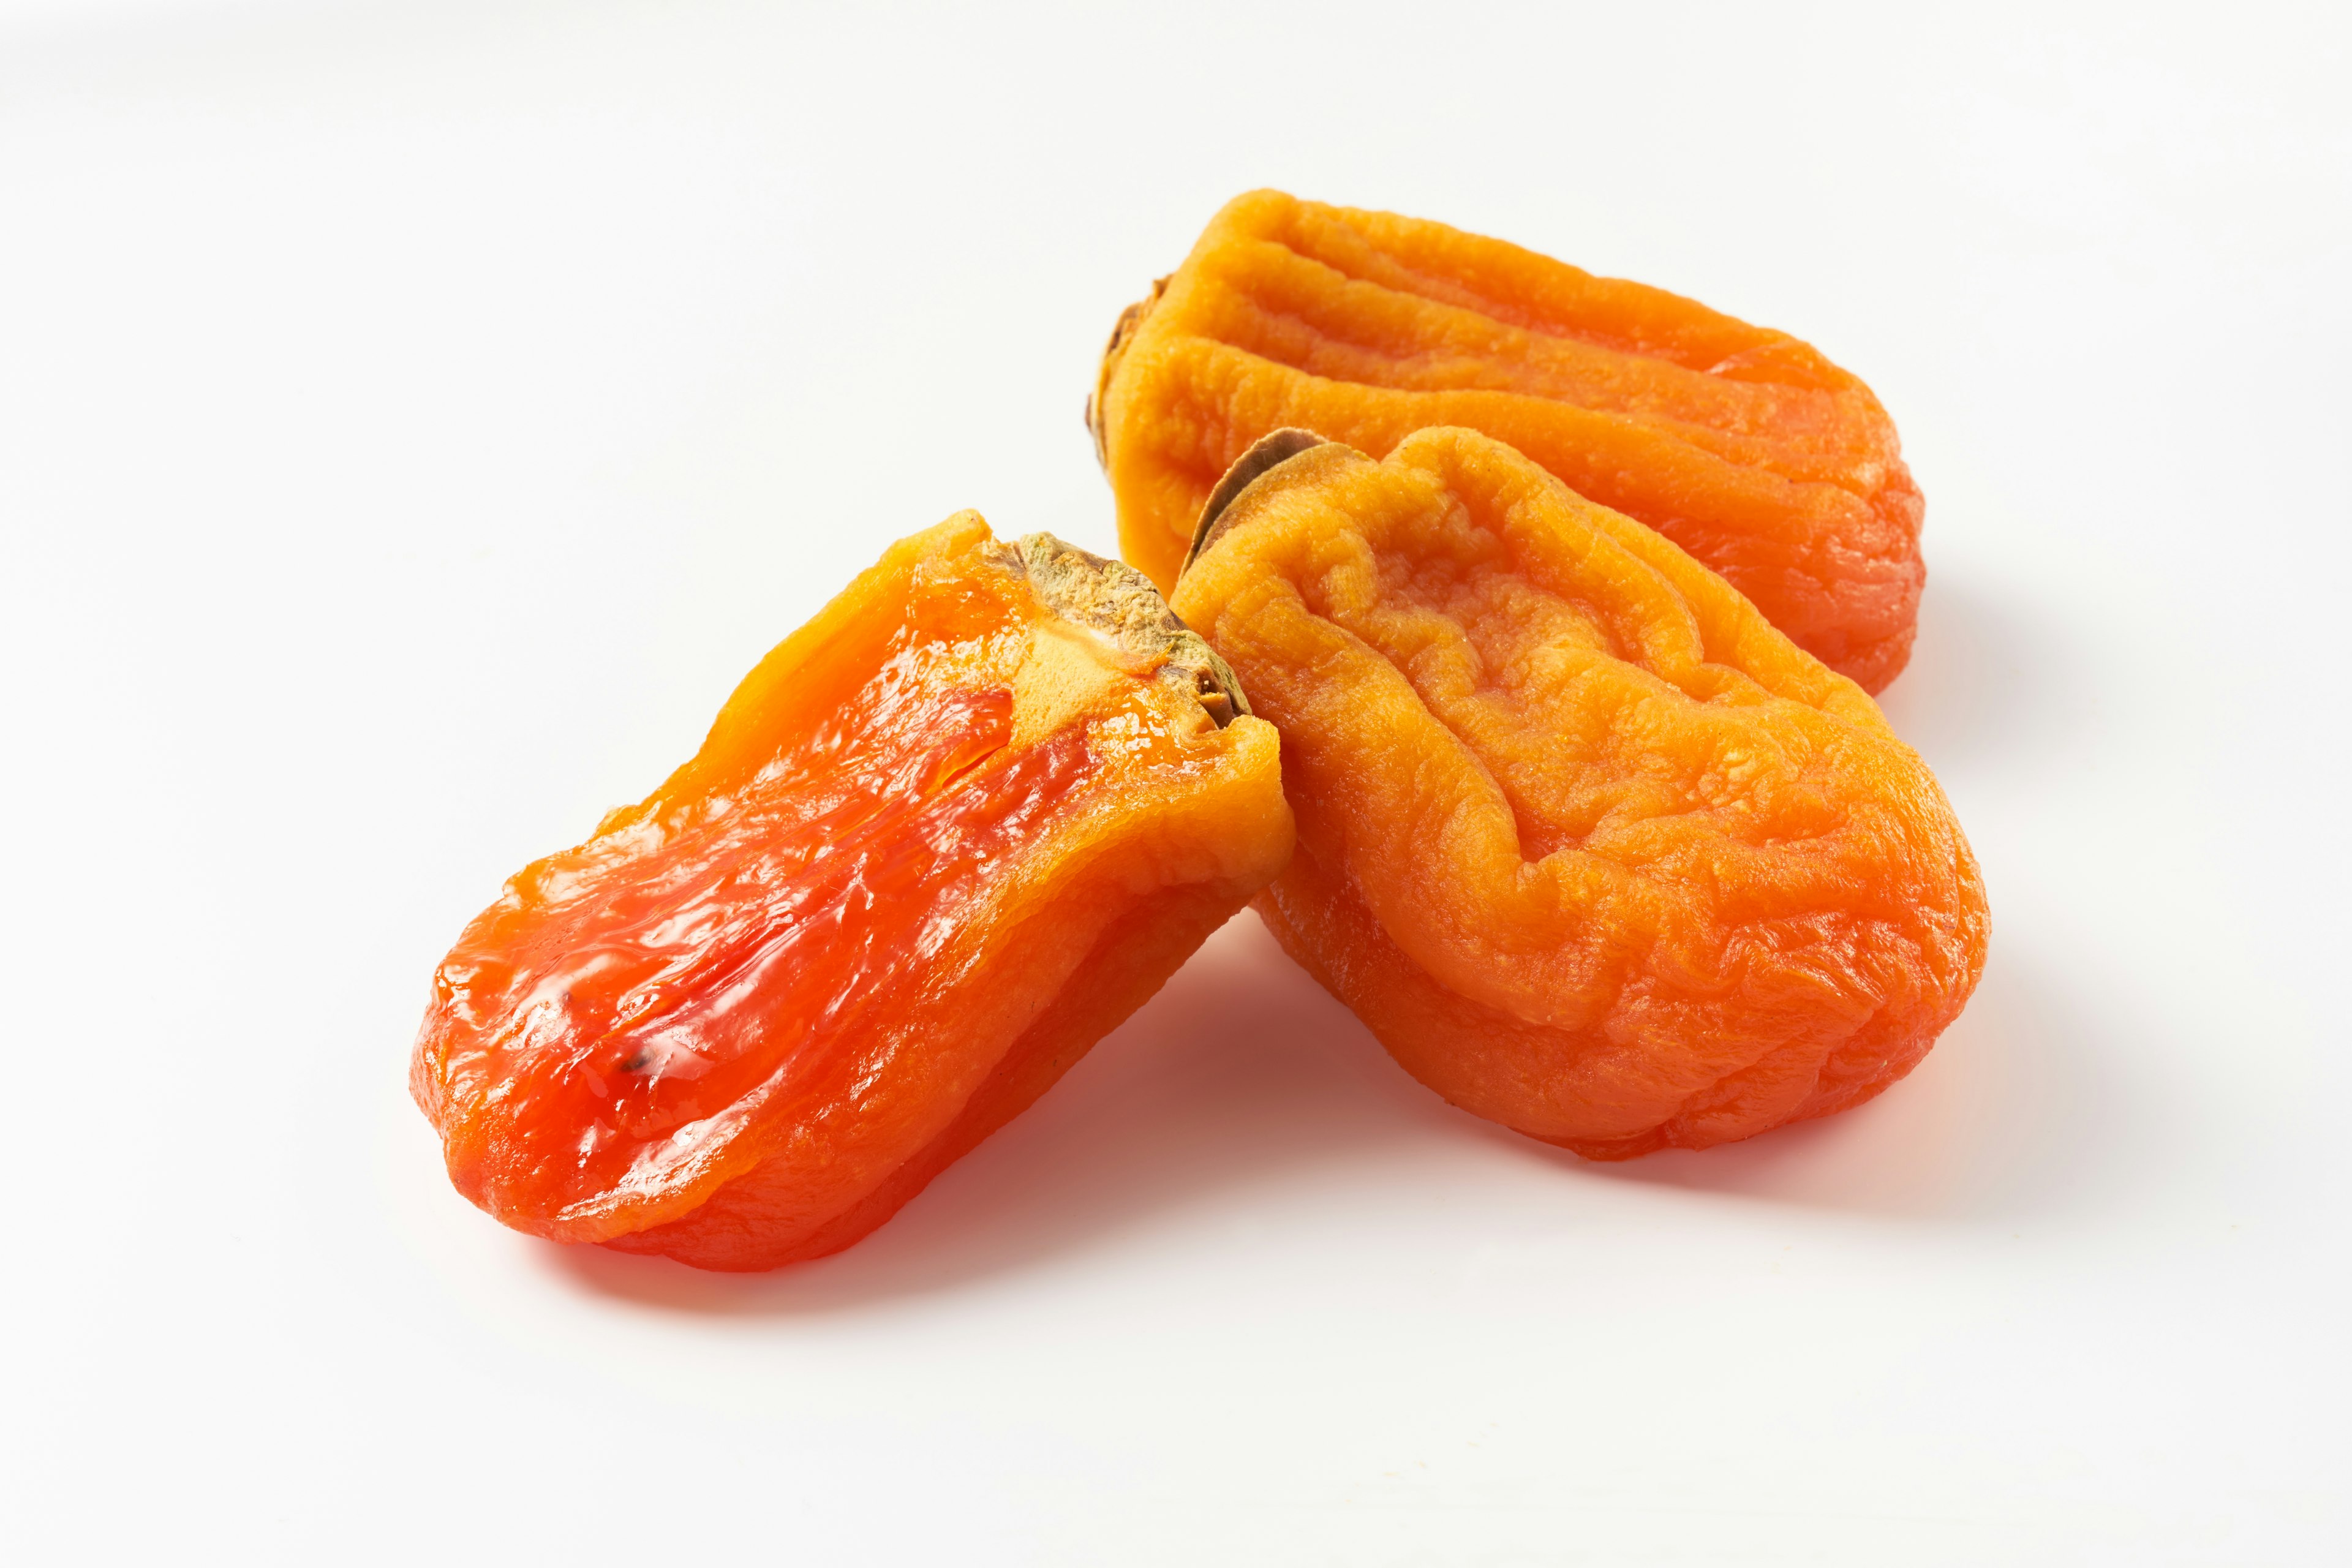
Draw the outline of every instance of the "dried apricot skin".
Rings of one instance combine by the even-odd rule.
[[[1418,427],[1473,426],[1516,447],[1586,497],[1648,523],[1726,577],[1799,645],[1873,692],[1894,679],[1908,658],[1924,573],[1917,544],[1925,504],[1902,459],[1894,425],[1866,385],[1803,342],[1642,284],[1598,277],[1517,247],[1417,219],[1298,201],[1276,191],[1242,195],[1215,216],[1181,268],[1122,316],[1106,353],[1087,416],[1118,504],[1123,553],[1166,588],[1211,486],[1256,439],[1281,426],[1301,427],[1381,456]]]
[[[1937,784],[1860,689],[1795,647],[1735,590],[1657,532],[1577,496],[1531,460],[1475,431],[1438,427],[1406,437],[1385,461],[1322,443],[1267,468],[1210,518],[1171,602],[1217,647],[1283,736],[1285,785],[1297,821],[1297,850],[1255,905],[1289,953],[1358,1014],[1407,1070],[1464,1109],[1596,1159],[1712,1145],[1861,1103],[1910,1069],[1965,1004],[1984,963],[1988,915],[1977,865]]]
[[[1135,572],[1041,536],[1003,542],[966,512],[900,543],[751,673],[724,707],[700,752],[642,804],[610,814],[588,842],[529,866],[467,930],[441,967],[412,1062],[412,1093],[441,1134],[452,1183],[501,1222],[541,1237],[667,1255],[707,1268],[759,1269],[840,1249],[877,1226],[940,1171],[1033,1101],[1272,876],[1292,846],[1274,730],[1248,711],[1231,673]]]

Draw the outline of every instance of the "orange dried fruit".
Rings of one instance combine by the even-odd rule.
[[[1292,843],[1274,730],[1252,716],[1231,673],[1137,573],[1038,534],[1006,544],[969,511],[901,542],[751,672],[724,707],[699,752],[641,804],[611,813],[586,843],[528,866],[466,931],[441,967],[413,1060],[412,1092],[443,1137],[449,1176],[463,1194],[516,1229],[729,1269],[759,1269],[840,1249],[875,1228],[950,1163],[1024,1108],[1144,999],[1280,866]]]
[[[1245,457],[1203,516],[1171,602],[1222,653],[1283,736],[1283,779],[1298,825],[1297,852],[1255,905],[1288,952],[1357,1013],[1408,1071],[1464,1109],[1596,1159],[1712,1145],[1861,1103],[1908,1071],[1966,1003],[1985,959],[1988,911],[1976,863],[1938,784],[1861,689],[1793,645],[1733,588],[1657,532],[1580,497],[1523,455],[1473,430],[1437,427],[1405,437],[1384,462],[1300,432],[1279,433]]]
[[[1121,317],[1103,360],[1087,418],[1118,501],[1123,553],[1167,588],[1211,486],[1254,442],[1278,427],[1304,427],[1380,457],[1423,426],[1472,426],[1513,445],[1580,494],[1655,528],[1727,579],[1800,646],[1874,692],[1895,677],[1907,659],[1924,574],[1917,543],[1925,504],[1901,458],[1895,426],[1867,386],[1804,342],[1640,283],[1601,278],[1517,247],[1417,219],[1298,201],[1276,191],[1240,196],[1216,216],[1179,269]]]

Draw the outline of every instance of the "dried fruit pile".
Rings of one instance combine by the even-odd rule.
[[[1908,1070],[1962,1007],[1984,963],[1987,913],[1976,865],[1939,787],[1869,700],[1907,657],[1919,587],[1919,498],[1869,390],[1793,338],[1440,226],[1254,194],[1222,212],[1181,270],[1120,320],[1088,411],[1136,571],[1039,534],[1005,543],[971,512],[902,542],[745,679],[694,759],[582,845],[526,867],[442,963],[410,1076],[461,1193],[516,1229],[730,1269],[768,1268],[854,1243],[1045,1090],[1245,901],[1410,1072],[1462,1108],[1597,1159],[1717,1143],[1859,1104]]]

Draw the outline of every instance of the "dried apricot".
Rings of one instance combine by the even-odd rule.
[[[757,1269],[838,1250],[881,1224],[942,1169],[1032,1102],[1278,868],[1292,844],[1274,730],[1252,716],[1231,673],[1139,574],[1038,534],[1005,544],[970,511],[901,542],[752,671],[725,705],[700,752],[643,803],[611,813],[586,843],[526,867],[443,962],[413,1059],[412,1090],[443,1137],[448,1173],[462,1194],[507,1224],[542,1237],[668,1255],[707,1268]]]
[[[1988,915],[1976,862],[1935,779],[1860,689],[1795,647],[1732,587],[1656,531],[1577,496],[1532,460],[1475,431],[1436,427],[1404,437],[1385,461],[1293,431],[1246,456],[1202,517],[1171,602],[1223,654],[1283,736],[1283,779],[1297,821],[1297,850],[1255,906],[1288,952],[1358,1014],[1409,1072],[1468,1110],[1597,1159],[1718,1143],[1859,1104],[1909,1070],[1964,1005],[1984,962]]]
[[[1257,438],[1296,426],[1383,456],[1413,429],[1440,425],[1472,426],[1515,446],[1582,495],[1651,525],[1727,578],[1799,645],[1874,692],[1894,679],[1907,659],[1924,574],[1917,544],[1925,504],[1902,459],[1894,425],[1866,385],[1803,342],[1643,284],[1602,278],[1497,240],[1393,215],[1323,205],[1262,190],[1235,199],[1213,219],[1181,268],[1122,316],[1105,355],[1087,416],[1118,504],[1123,552],[1166,588],[1211,486]]]

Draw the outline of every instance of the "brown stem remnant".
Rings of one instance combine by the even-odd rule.
[[[1179,575],[1206,551],[1223,531],[1222,525],[1232,505],[1251,484],[1278,466],[1318,447],[1330,444],[1323,437],[1305,429],[1285,426],[1259,439],[1230,467],[1213,489],[1195,525],[1191,544],[1179,570]]]
[[[1025,575],[1041,602],[1060,618],[1109,644],[1127,661],[1192,695],[1218,729],[1252,711],[1236,678],[1222,658],[1171,611],[1156,587],[1140,573],[1120,562],[1095,555],[1044,531],[999,546],[1004,565]]]

